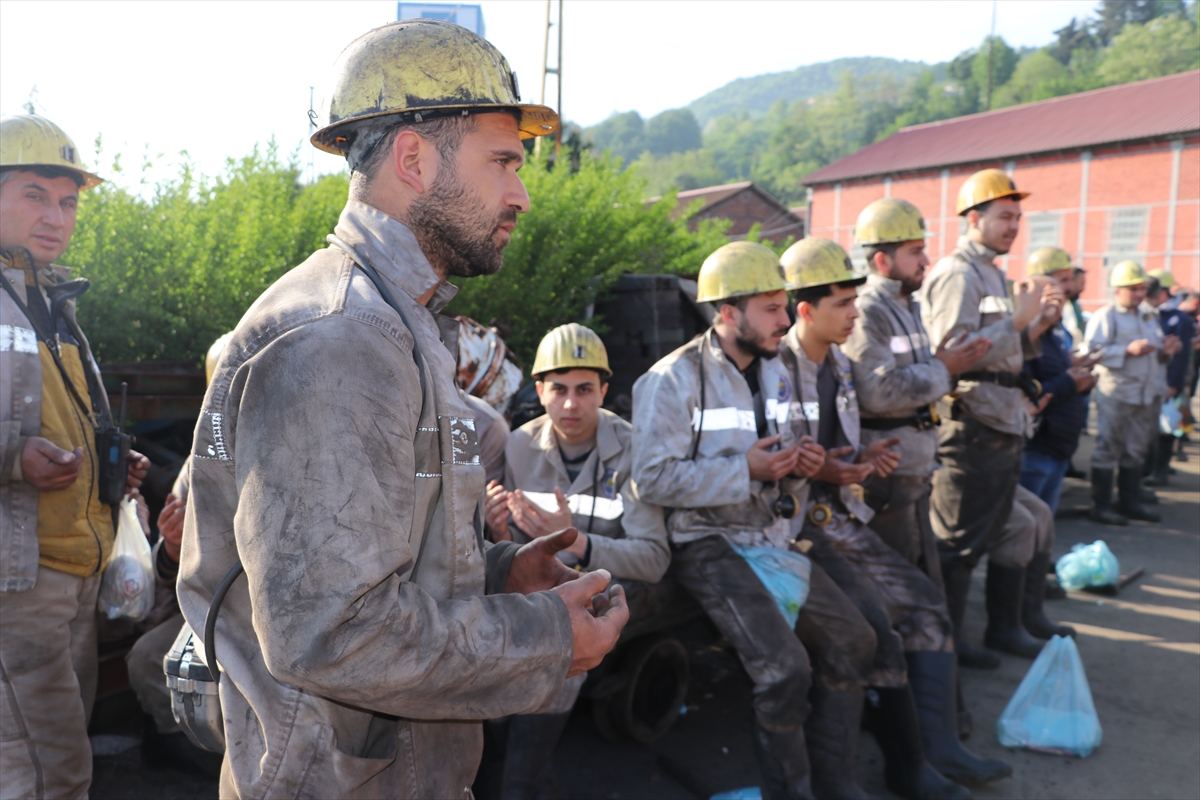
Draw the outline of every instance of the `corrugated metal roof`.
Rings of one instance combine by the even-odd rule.
[[[1184,133],[1200,129],[1200,70],[1060,97],[1033,103],[905,128],[807,176],[800,183],[810,185],[878,175],[971,163]]]

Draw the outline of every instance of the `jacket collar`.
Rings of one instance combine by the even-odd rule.
[[[616,434],[614,422],[617,416],[602,408],[599,413],[595,450],[599,453],[602,463],[620,454],[621,446]],[[561,463],[557,439],[551,419],[546,414],[540,435],[531,441],[534,448],[548,454],[552,462],[561,467],[565,476],[565,466]]]
[[[868,284],[887,296],[895,299],[899,301],[904,301],[901,296],[902,282],[885,277],[873,272],[868,275]]]
[[[994,260],[999,253],[979,243],[971,240],[968,236],[964,235],[959,238],[957,248],[973,257],[977,261],[989,264],[995,267]]]
[[[457,294],[457,287],[441,280],[422,251],[412,230],[403,223],[375,208],[359,201],[349,200],[343,210],[334,233],[353,247],[374,266],[384,280],[408,294],[414,301],[431,289],[437,288],[426,307],[436,314]]]

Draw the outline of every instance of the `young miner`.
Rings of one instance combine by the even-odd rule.
[[[874,513],[862,500],[861,483],[873,473],[886,479],[901,461],[897,438],[878,439],[867,447],[859,442],[859,409],[850,361],[838,350],[855,328],[857,289],[867,278],[854,270],[845,251],[833,241],[809,237],[792,246],[782,257],[787,282],[796,287],[796,323],[783,339],[780,358],[788,367],[799,412],[789,420],[794,436],[813,436],[826,453],[825,462],[801,493],[801,539],[814,543],[809,553],[851,599],[875,629],[879,648],[871,678],[879,712],[872,727],[886,756],[889,788],[905,797],[970,796],[961,786],[955,796],[942,776],[958,781],[998,780],[1012,773],[1009,765],[999,760],[978,758],[959,743],[957,727],[955,658],[951,623],[941,592],[926,575],[867,526]]]
[[[604,569],[621,581],[629,592],[639,591],[634,582],[658,583],[671,561],[662,509],[639,500],[632,476],[632,426],[602,406],[611,373],[604,344],[593,330],[572,322],[549,331],[539,345],[532,368],[538,394],[546,413],[510,434],[505,448],[505,483],[489,483],[485,516],[494,538],[523,544],[571,526],[580,531],[576,541],[564,551],[567,562],[587,571]],[[513,716],[509,722],[500,797],[509,798],[537,797],[544,771],[550,767],[554,750],[586,675],[571,678],[544,714]]]
[[[919,564],[939,589],[943,586],[936,540],[930,521],[930,499],[933,472],[937,469],[938,426],[935,403],[954,389],[955,377],[968,369],[987,353],[991,343],[985,336],[955,347],[955,333],[948,334],[933,353],[914,294],[921,288],[929,261],[924,247],[927,234],[920,210],[903,199],[892,198],[875,201],[860,213],[854,231],[855,242],[863,247],[870,274],[858,295],[857,308],[861,315],[842,351],[851,362],[861,416],[862,442],[866,447],[884,439],[895,439],[901,461],[886,477],[876,472],[863,483],[866,502],[875,513],[869,527],[913,564]]]
[[[968,224],[954,251],[939,261],[924,283],[921,311],[931,341],[944,341],[949,334],[966,333],[965,345],[981,337],[992,342],[987,354],[968,371],[959,375],[954,393],[938,402],[940,469],[934,472],[931,521],[939,542],[946,595],[956,632],[956,648],[961,664],[986,668],[999,667],[998,655],[969,644],[961,628],[973,567],[987,553],[987,628],[984,639],[986,647],[1034,659],[1045,642],[1025,629],[1021,621],[1027,581],[1044,587],[1045,575],[1030,567],[1036,553],[1049,551],[1053,533],[1053,514],[1034,494],[1018,487],[1024,442],[1036,404],[1050,401],[1023,371],[1025,359],[1040,356],[1039,337],[1058,321],[1065,298],[1056,284],[1043,277],[1015,282],[1011,301],[1005,278],[995,259],[1010,251],[1020,228],[1022,193],[1002,170],[988,169],[973,174],[960,189],[956,208]]]
[[[1133,261],[1122,261],[1111,270],[1110,283],[1114,290],[1114,301],[1095,312],[1088,323],[1085,340],[1089,349],[1102,349],[1097,368],[1099,378],[1097,386],[1098,434],[1091,465],[1093,501],[1092,518],[1101,523],[1123,525],[1129,519],[1157,522],[1161,516],[1143,507],[1140,497],[1143,465],[1157,431],[1159,410],[1166,394],[1165,366],[1182,347],[1177,336],[1163,336],[1158,317],[1153,308],[1145,304],[1147,277],[1142,267]],[[1119,504],[1115,512],[1112,507],[1113,476],[1118,467]]]
[[[866,676],[875,653],[875,633],[853,604],[818,566],[812,564],[810,593],[793,628],[737,547],[758,546],[786,551],[793,539],[792,523],[803,478],[819,470],[825,455],[809,438],[796,440],[788,423],[794,398],[791,381],[776,356],[789,324],[786,287],[778,257],[763,245],[737,241],[717,249],[703,264],[698,279],[698,301],[714,303],[719,314],[710,330],[657,362],[633,387],[634,479],[647,500],[671,509],[666,521],[672,547],[672,574],[697,601],[736,650],[753,683],[754,740],[764,779],[764,798],[861,797],[863,792],[853,781],[853,755],[842,750],[841,726],[857,731]],[[825,718],[823,731],[838,730],[812,749],[811,774],[804,722],[810,717],[809,690],[816,684],[811,715]],[[857,704],[827,700],[858,697]]]

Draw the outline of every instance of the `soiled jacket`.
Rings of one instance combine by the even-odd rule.
[[[93,399],[87,390],[84,369],[92,370],[99,381],[99,371],[86,340],[75,319],[75,299],[64,299],[56,322],[62,360],[84,402],[91,406],[92,418],[79,426],[76,406],[44,343],[39,342],[33,326],[8,293],[0,288],[0,591],[25,591],[35,587],[39,564],[80,576],[95,574],[109,557],[114,536],[111,509],[98,501],[95,467],[95,438],[91,425],[96,416],[108,419],[110,412],[106,395]],[[32,436],[44,436],[66,450],[84,447],[84,461],[76,481],[67,489],[41,493],[20,474],[20,459],[26,440]],[[14,249],[0,258],[0,269],[27,308],[31,299],[46,304],[46,289],[32,294],[26,280],[34,268],[26,250]],[[68,267],[50,266],[38,272],[39,283],[53,294],[74,298],[87,284],[72,284]],[[38,536],[45,536],[51,547],[42,548]]]
[[[510,431],[508,421],[487,402],[464,392],[464,399],[475,413],[476,432],[480,450],[480,460],[485,472],[485,481],[503,482],[505,469],[505,448]]]
[[[792,327],[785,336],[780,351],[780,360],[788,370],[793,384],[797,387],[798,412],[790,417],[789,422],[794,440],[808,434],[816,440],[820,417],[820,408],[817,382],[819,365],[809,359],[800,342],[798,325]],[[850,361],[836,345],[831,345],[827,359],[835,369],[837,384],[837,397],[836,402],[839,424],[848,444],[856,449],[843,459],[852,462],[861,450],[858,398]],[[846,509],[861,522],[868,523],[875,513],[860,497],[852,485],[838,486],[838,498]],[[800,494],[801,508],[806,509],[811,505],[807,482]]]
[[[943,362],[932,356],[931,343],[921,320],[920,307],[914,299],[901,297],[901,282],[872,274],[859,294],[856,304],[861,314],[850,337],[841,348],[841,353],[850,359],[861,415],[865,418],[901,418],[913,416],[921,409],[953,390],[953,380]],[[926,476],[937,469],[938,430],[933,428],[922,431],[911,425],[884,430],[861,430],[862,442],[866,446],[879,439],[899,438],[900,463],[892,475]]]
[[[641,500],[632,476],[632,425],[613,413],[601,408],[595,448],[581,466],[575,480],[571,481],[561,457],[556,435],[548,414],[536,418],[510,434],[506,448],[506,474],[504,484],[507,489],[520,489],[535,502],[551,510],[557,510],[556,487],[563,489],[572,510],[572,523],[579,531],[593,534],[587,570],[605,569],[615,576],[654,583],[660,580],[671,560],[662,508]],[[529,537],[510,520],[514,538],[528,541]]]
[[[1040,356],[1040,348],[1036,341],[1030,340],[1026,331],[1017,331],[1012,322],[1012,308],[1003,273],[993,262],[997,253],[963,235],[953,252],[939,261],[925,282],[921,308],[930,341],[941,342],[951,330],[965,330],[971,333],[970,340],[982,335],[992,341],[988,353],[971,367],[971,371],[1020,373],[1025,359]],[[1001,432],[1016,435],[1025,435],[1028,421],[1021,390],[993,384],[959,380],[956,392],[966,412],[989,427]]]
[[[1097,391],[1120,402],[1134,405],[1161,403],[1166,391],[1165,369],[1160,358],[1163,337],[1157,312],[1146,303],[1130,310],[1114,303],[1103,307],[1093,314],[1087,326],[1085,341],[1089,349],[1103,347],[1103,352],[1096,369],[1098,374]],[[1141,356],[1130,356],[1125,352],[1129,344],[1140,339],[1147,339],[1157,349]]]
[[[572,658],[572,636],[565,604],[553,593],[485,595],[485,554],[482,536],[472,522],[484,483],[471,410],[454,384],[455,358],[442,341],[456,322],[434,313],[453,296],[453,286],[441,285],[426,308],[413,300],[440,283],[409,228],[371,207],[351,201],[343,212],[335,233],[376,269],[413,326],[407,328],[362,271],[336,246],[317,252],[269,288],[245,314],[221,357],[197,424],[178,584],[179,602],[188,624],[200,631],[214,590],[239,557],[245,569],[225,598],[215,629],[227,747],[221,797],[446,798],[468,796],[482,746],[480,719],[540,711],[559,693]],[[515,545],[487,551],[489,586],[502,586]]]
[[[740,545],[768,544],[785,548],[789,535],[788,521],[776,516],[773,508],[781,492],[799,494],[803,480],[787,478],[775,485],[750,479],[746,453],[759,438],[752,394],[744,377],[722,351],[712,330],[664,357],[635,383],[633,391],[633,477],[646,501],[668,508],[667,528],[672,542],[683,543],[718,534]],[[759,379],[769,435],[782,434],[782,448],[795,441],[789,424],[795,401],[789,376],[777,357],[759,361]],[[704,371],[704,396],[701,400],[701,358]]]

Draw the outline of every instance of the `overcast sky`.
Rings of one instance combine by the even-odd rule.
[[[219,173],[227,157],[239,157],[274,135],[286,152],[297,149],[306,164],[310,84],[316,86],[317,104],[331,64],[347,43],[372,27],[396,20],[397,3],[384,0],[353,2],[24,2],[0,0],[0,112],[19,113],[35,85],[38,111],[63,126],[86,155],[98,133],[103,135],[106,154],[96,169],[106,173],[114,151],[140,162],[141,152],[162,153],[166,169],[184,149],[207,174]],[[734,79],[849,56],[883,56],[936,63],[980,42],[990,29],[993,4],[988,0],[917,2],[755,2],[568,0],[565,5],[564,112],[568,119],[590,126],[616,111],[637,110],[645,117],[686,103]],[[525,100],[538,100],[546,5],[540,0],[482,0],[487,37],[503,51],[518,74]],[[1046,45],[1055,29],[1090,12],[1097,0],[1003,0],[998,3],[997,32],[1013,45]],[[340,159],[317,151],[314,162],[319,173],[341,168]]]

